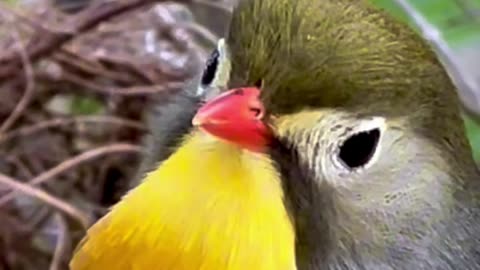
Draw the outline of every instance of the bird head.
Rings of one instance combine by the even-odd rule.
[[[411,260],[421,264],[426,257],[411,250],[426,246],[433,237],[447,228],[453,208],[457,207],[457,194],[466,188],[466,179],[474,166],[460,116],[455,88],[444,68],[426,42],[408,27],[364,1],[344,0],[266,0],[260,1],[242,0],[234,11],[228,36],[215,51],[201,83],[231,90],[209,100],[197,113],[193,123],[209,133],[249,151],[265,152],[276,163],[283,182],[285,197],[297,234],[297,254],[309,265],[328,257],[345,258],[347,264],[368,263],[391,260],[409,264]],[[404,252],[404,257],[394,256]]]

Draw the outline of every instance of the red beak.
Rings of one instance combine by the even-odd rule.
[[[271,134],[269,129],[266,124],[262,121],[265,114],[265,110],[263,105],[260,100],[260,90],[257,88],[238,88],[226,92],[214,98],[201,107],[193,119],[192,123],[211,135],[232,143],[236,144],[246,149],[257,152],[262,151],[267,144]]]

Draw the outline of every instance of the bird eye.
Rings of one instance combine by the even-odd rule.
[[[343,165],[349,169],[354,169],[362,167],[369,163],[374,155],[377,149],[381,133],[379,128],[375,128],[368,130],[364,131],[354,134],[349,137],[340,145],[339,158]]]
[[[199,86],[197,88],[196,95],[200,97],[208,99],[221,93],[227,86],[230,79],[230,74],[231,66],[228,48],[226,43],[222,37],[218,42],[216,47],[211,53],[207,60],[202,74],[201,75]]]
[[[209,57],[206,63],[206,64],[201,80],[201,84],[205,86],[211,84],[215,76],[217,70],[218,64],[218,59],[220,55],[218,50],[217,48],[213,50],[213,51]]]

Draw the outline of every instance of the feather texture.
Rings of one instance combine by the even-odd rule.
[[[270,159],[264,156],[243,151],[235,146],[216,140],[201,132],[187,137],[181,147],[156,170],[147,175],[145,181],[125,196],[123,200],[113,208],[111,212],[89,230],[88,237],[82,244],[71,263],[71,270],[121,269],[126,270],[143,269],[180,270],[242,270],[246,269],[267,270],[295,270],[294,232],[283,203],[283,194],[279,177]]]

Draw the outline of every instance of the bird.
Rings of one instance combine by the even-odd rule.
[[[70,264],[71,270],[121,269],[200,270],[343,270],[480,269],[480,232],[479,175],[463,125],[460,105],[455,86],[444,67],[427,42],[411,28],[364,0],[243,0],[233,10],[229,29],[189,88],[170,99],[168,104],[155,109],[150,122],[152,130],[146,145],[148,152],[140,169],[144,176],[140,184],[128,192],[107,214],[91,227],[77,248]]]

